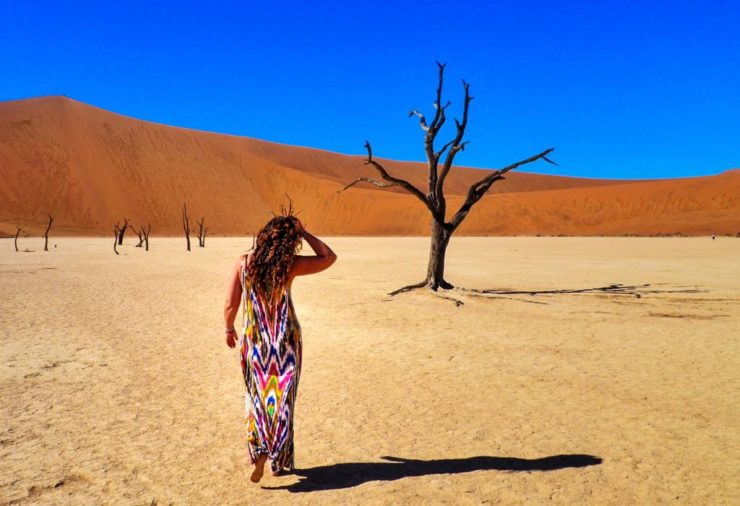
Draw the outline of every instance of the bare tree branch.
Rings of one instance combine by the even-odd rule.
[[[502,169],[491,171],[490,174],[475,183],[469,188],[466,199],[460,208],[450,221],[449,225],[453,230],[457,228],[467,215],[473,205],[479,201],[496,181],[503,179],[504,174],[523,165],[528,164],[545,157],[555,148],[549,148],[541,153],[507,166]]]
[[[449,102],[444,106],[441,105],[441,99],[443,87],[443,82],[444,72],[446,65],[436,61],[438,68],[438,86],[436,92],[436,98],[434,103],[435,111],[435,116],[431,124],[430,129],[435,130],[435,134],[441,127],[444,121],[444,109],[451,104]]]
[[[367,150],[368,154],[365,164],[370,164],[378,171],[383,179],[395,185],[400,186],[423,202],[435,218],[438,216],[438,212],[427,197],[417,188],[407,180],[390,175],[382,165],[373,159],[372,152],[372,148],[368,140],[364,145]]]
[[[346,185],[341,189],[336,192],[339,193],[351,187],[360,182],[367,182],[379,187],[386,187],[399,186],[398,183],[383,182],[373,178],[365,177],[359,177],[354,181]]]
[[[199,247],[205,247],[205,241],[208,229],[209,228],[204,226],[204,218],[203,216],[199,222],[197,222],[199,227],[198,234]],[[291,202],[291,209],[292,207],[292,200]]]
[[[456,135],[452,140],[443,147],[439,154],[441,156],[445,149],[449,148],[440,174],[437,183],[436,192],[442,196],[444,182],[452,166],[454,159],[458,152],[464,150],[465,145],[469,142],[462,142],[468,122],[469,108],[470,103],[473,99],[469,92],[469,83],[463,80],[464,95],[463,116],[462,121],[454,120],[456,125]]]
[[[443,146],[440,150],[435,153],[435,157],[438,161],[439,160],[448,148],[453,144],[454,140],[454,139],[443,145]]]
[[[450,104],[449,100],[444,106],[441,104],[444,76],[444,72],[446,65],[436,61],[438,68],[438,84],[436,92],[436,97],[433,105],[435,109],[435,115],[425,137],[424,145],[429,167],[428,188],[428,192],[429,198],[436,202],[438,199],[437,187],[438,173],[438,164],[439,158],[435,152],[434,147],[434,142],[439,131],[446,121],[445,111]]]
[[[429,131],[429,128],[426,122],[426,120],[423,114],[418,111],[412,109],[409,113],[409,117],[413,116],[417,116],[419,119],[421,128],[425,131]]]

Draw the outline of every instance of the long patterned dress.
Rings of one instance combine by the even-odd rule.
[[[249,459],[253,464],[261,454],[266,454],[270,458],[272,471],[292,470],[294,465],[293,417],[301,366],[301,328],[294,311],[289,288],[285,289],[273,308],[251,285],[246,276],[246,269],[242,268],[241,276],[244,310],[244,331],[240,340],[240,359],[246,387],[245,399]]]

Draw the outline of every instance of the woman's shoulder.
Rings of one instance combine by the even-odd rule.
[[[250,260],[250,256],[249,252],[244,254],[240,255],[236,260],[234,264],[234,270],[244,271],[246,268]]]

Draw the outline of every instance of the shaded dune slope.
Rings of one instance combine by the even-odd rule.
[[[429,217],[421,203],[401,191],[359,186],[339,194],[341,186],[361,175],[376,176],[359,158],[313,149],[282,145],[253,139],[171,127],[122,116],[63,97],[48,97],[0,103],[0,234],[13,234],[17,224],[33,234],[43,230],[46,214],[54,214],[56,234],[109,234],[114,223],[126,216],[132,224],[152,223],[154,234],[178,234],[181,230],[181,205],[187,201],[192,224],[203,215],[213,234],[237,235],[255,232],[290,195],[308,226],[320,234],[421,235],[428,233]],[[681,233],[690,234],[734,234],[740,231],[740,170],[709,177],[648,181],[611,181],[512,173],[475,207],[459,231],[465,234],[549,234],[594,235]],[[452,171],[447,187],[450,213],[460,205],[469,184],[485,175],[482,170],[459,167]],[[423,188],[426,177],[423,164],[386,161],[389,168]]]

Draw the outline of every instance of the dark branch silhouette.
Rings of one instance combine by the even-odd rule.
[[[120,227],[119,222],[116,222],[113,227],[113,249],[115,254],[119,256],[119,252],[117,250],[118,241],[120,232]]]
[[[48,251],[48,235],[53,223],[54,219],[53,215],[48,215],[48,224],[46,229],[44,233],[44,251]]]
[[[444,277],[445,258],[447,249],[451,236],[467,216],[471,209],[489,190],[494,183],[504,179],[504,174],[521,166],[541,159],[554,164],[547,156],[554,148],[548,149],[498,170],[489,171],[486,176],[469,187],[465,201],[448,222],[447,217],[447,205],[444,190],[444,183],[453,166],[456,157],[469,142],[464,140],[469,116],[469,107],[472,100],[469,83],[462,81],[463,91],[462,120],[454,119],[456,129],[454,137],[437,150],[434,145],[438,135],[446,120],[446,111],[451,102],[442,103],[445,64],[437,62],[438,70],[438,83],[435,100],[433,104],[435,111],[431,123],[419,110],[411,110],[408,116],[418,118],[420,126],[424,133],[424,149],[426,154],[428,169],[428,186],[426,194],[407,180],[391,175],[382,164],[373,159],[373,153],[369,141],[364,142],[367,153],[365,164],[372,165],[381,177],[382,181],[367,177],[360,177],[345,186],[340,192],[348,189],[360,182],[365,182],[381,187],[399,186],[419,199],[428,209],[432,217],[431,244],[426,276],[424,280],[401,288],[390,293],[392,295],[419,288],[428,287],[435,291],[439,288],[448,289],[455,288]]]
[[[23,231],[24,230],[20,227],[17,227],[17,231],[15,235],[14,242],[15,251],[18,252],[19,250],[17,244],[19,236]]]
[[[129,223],[126,217],[124,217],[124,222],[123,226],[119,227],[118,230],[118,245],[122,245],[123,243],[124,235],[127,229],[129,228],[133,228]]]
[[[130,227],[135,231],[133,232],[137,235],[138,241],[138,242],[135,247],[139,248],[143,247],[144,239],[143,229],[141,228],[138,229],[134,227]]]
[[[145,247],[145,251],[149,251],[149,237],[151,230],[151,224],[149,224],[145,227],[142,225],[140,229],[142,235],[144,240]]]
[[[206,235],[208,231],[208,227],[204,227],[204,217],[202,217],[200,221],[198,223],[199,228],[198,231],[198,235],[199,247],[205,247],[205,243]]]
[[[187,214],[186,204],[184,202],[182,213],[182,221],[184,233],[185,234],[187,251],[191,251],[190,242],[190,235],[189,218]]]
[[[299,481],[290,485],[263,488],[274,490],[286,490],[295,493],[351,488],[372,481],[393,481],[405,478],[441,474],[456,474],[476,471],[545,472],[569,468],[580,468],[602,464],[602,459],[596,456],[580,454],[557,455],[534,459],[528,459],[509,457],[481,456],[457,459],[418,460],[387,456],[381,458],[387,462],[372,462],[342,463],[297,470],[293,473],[299,477]]]

